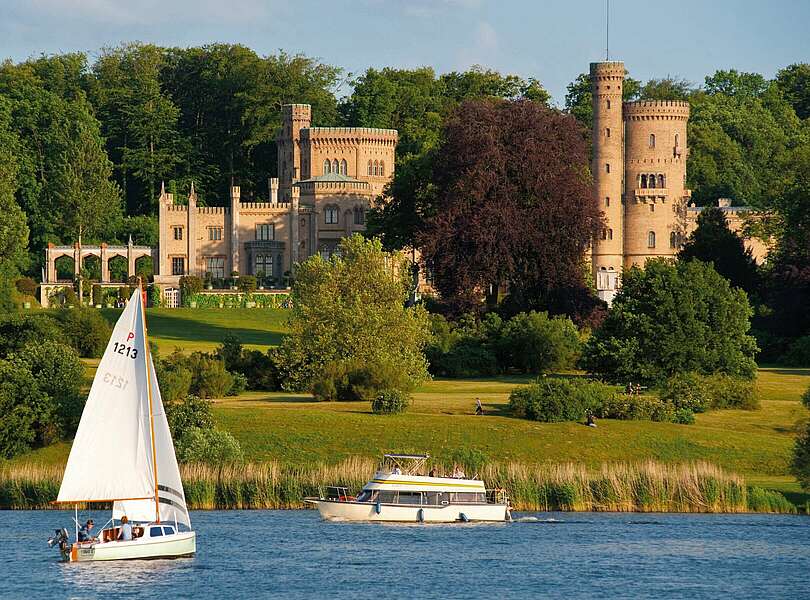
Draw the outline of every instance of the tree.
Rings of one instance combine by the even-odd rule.
[[[794,444],[793,454],[790,466],[790,472],[796,477],[803,489],[810,489],[810,422],[803,423]],[[809,386],[802,396],[802,402],[806,408],[810,408],[810,388]]]
[[[443,133],[444,140],[436,154],[431,178],[435,187],[434,208],[417,240],[424,259],[433,272],[435,285],[453,313],[481,310],[484,295],[490,292],[490,303],[501,284],[508,284],[520,310],[543,309],[543,298],[556,289],[585,287],[585,277],[582,265],[584,253],[602,219],[592,195],[587,170],[587,149],[579,126],[572,117],[528,101],[467,101],[447,119]]]
[[[0,360],[0,413],[3,417],[0,421],[0,457],[9,458],[25,453],[33,447],[37,435],[36,424],[43,414],[44,407],[48,406],[48,397],[39,388],[36,381],[30,371],[16,366],[9,362]]]
[[[673,264],[662,259],[647,261],[644,269],[633,267],[624,273],[622,286],[605,321],[586,344],[582,362],[586,370],[617,382],[661,383],[672,374],[691,371],[707,374],[719,372],[738,377],[754,378],[756,370],[755,355],[757,348],[754,339],[748,334],[752,312],[744,291],[734,288],[709,265],[696,260]]]
[[[327,260],[317,255],[312,256],[298,267],[292,293],[292,309],[290,317],[290,333],[283,341],[278,354],[278,363],[285,389],[307,389],[327,365],[346,365],[350,364],[381,365],[395,372],[404,387],[413,388],[427,378],[427,366],[423,350],[429,336],[427,314],[421,306],[406,308],[408,271],[400,254],[383,252],[380,240],[367,240],[356,234],[340,242],[340,255]]]
[[[651,79],[642,86],[639,91],[639,99],[644,100],[667,101],[688,101],[693,89],[692,84],[688,81],[681,78],[669,76],[661,79]]]
[[[516,368],[526,373],[546,373],[558,370],[573,368],[581,351],[581,344],[577,328],[569,318],[560,316],[549,318],[548,312],[521,313],[506,322],[496,345],[499,363],[506,368]]]
[[[20,268],[25,266],[27,261],[28,231],[25,215],[16,202],[14,196],[17,186],[17,155],[19,148],[17,136],[11,129],[11,105],[0,96],[0,214],[2,218],[0,222],[0,312],[11,310],[15,305],[15,294],[12,284]]]
[[[697,228],[692,232],[678,256],[680,260],[689,260],[696,259],[707,263],[711,262],[718,273],[730,281],[731,285],[743,289],[750,295],[758,290],[758,276],[756,263],[750,249],[746,249],[742,238],[736,233],[730,230],[725,215],[722,210],[716,207],[709,207],[702,210],[697,219]]]
[[[777,85],[783,93],[785,98],[792,106],[800,119],[807,119],[810,115],[810,63],[797,63],[780,70],[777,74],[776,79]]]

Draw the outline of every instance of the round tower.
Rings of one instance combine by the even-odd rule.
[[[623,167],[623,150],[622,89],[625,70],[623,62],[599,62],[590,64],[593,116],[592,145],[593,149],[592,168],[595,199],[605,218],[605,224],[592,244],[592,265],[598,288],[615,288],[615,274],[610,281],[601,282],[599,272],[619,273],[623,263],[623,211],[621,202]]]
[[[682,241],[685,219],[685,207],[691,194],[685,187],[687,150],[687,124],[690,110],[688,101],[638,101],[623,104],[625,128],[624,266],[628,268],[633,265],[643,266],[647,259],[653,257],[675,257]]]

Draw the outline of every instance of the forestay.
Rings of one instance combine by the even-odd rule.
[[[57,502],[114,501],[114,518],[125,514],[133,521],[150,521],[156,518],[155,489],[156,480],[154,467],[156,463],[160,519],[170,521],[176,520],[190,526],[179,471],[151,356],[146,348],[143,304],[140,290],[136,290],[118,321],[96,372],[69,457]],[[152,420],[150,419],[148,387],[151,387]],[[153,462],[152,428],[154,432],[155,458]]]

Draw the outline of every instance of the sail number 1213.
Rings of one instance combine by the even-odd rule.
[[[136,359],[138,355],[138,349],[134,347],[123,344],[118,342],[114,342],[114,346],[113,348],[114,352],[124,356],[127,356],[133,359]]]

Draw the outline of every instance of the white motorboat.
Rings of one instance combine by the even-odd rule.
[[[482,480],[476,478],[468,479],[460,472],[454,477],[442,477],[420,474],[429,458],[424,455],[386,454],[379,469],[356,497],[350,496],[347,487],[330,487],[321,498],[308,498],[308,502],[316,505],[323,519],[333,521],[429,522],[438,523],[465,522],[499,522],[511,520],[509,501],[505,491],[500,489],[487,490]]]
[[[71,505],[98,503],[113,504],[112,518],[96,537],[80,542],[78,515],[74,518],[76,539],[71,545],[66,528],[59,530],[49,543],[59,546],[65,561],[89,561],[192,556],[196,550],[196,535],[192,530],[173,444],[161,397],[147,337],[143,293],[137,288],[116,324],[110,340],[96,372],[71,450],[56,504]],[[132,531],[131,539],[123,540],[121,522],[126,516]]]

